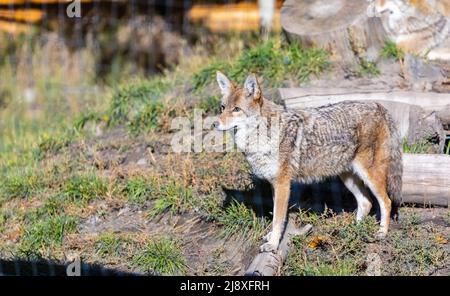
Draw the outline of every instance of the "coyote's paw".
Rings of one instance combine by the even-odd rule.
[[[381,240],[385,238],[387,234],[387,231],[382,229],[381,229],[379,230],[378,230],[375,236],[378,240]]]
[[[265,235],[264,235],[262,239],[263,239],[264,243],[265,242],[271,241],[270,240],[272,233],[271,231],[269,232]]]
[[[277,245],[267,242],[260,246],[260,252],[269,252],[276,253],[277,249],[278,249],[278,245]]]

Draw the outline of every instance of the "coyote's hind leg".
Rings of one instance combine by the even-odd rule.
[[[378,232],[378,237],[381,238],[385,237],[388,231],[389,226],[390,222],[391,206],[391,201],[387,193],[387,186],[386,182],[387,174],[387,170],[386,166],[374,164],[371,168],[367,170],[368,166],[357,162],[354,162],[353,166],[355,171],[358,175],[369,188],[377,200],[379,204],[381,217],[380,218],[380,228]]]
[[[359,177],[354,174],[350,172],[340,174],[339,176],[346,187],[354,196],[357,202],[357,209],[356,220],[359,222],[368,215],[371,209],[372,205],[369,192],[367,188]]]

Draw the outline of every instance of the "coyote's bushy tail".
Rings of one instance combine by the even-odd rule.
[[[400,136],[395,123],[391,117],[386,111],[385,116],[387,121],[390,133],[387,143],[390,159],[388,167],[387,178],[387,189],[389,197],[392,202],[391,216],[394,220],[398,220],[398,209],[402,202],[402,177],[403,171],[402,150],[402,144]]]

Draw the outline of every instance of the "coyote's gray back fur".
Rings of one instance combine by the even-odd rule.
[[[299,181],[307,183],[319,181],[327,177],[339,175],[343,172],[351,170],[352,163],[358,150],[367,149],[375,153],[379,149],[383,149],[387,152],[388,174],[387,179],[388,193],[393,203],[394,209],[401,203],[402,149],[400,138],[395,124],[385,108],[380,104],[373,102],[365,102],[345,101],[323,107],[283,112],[281,119],[280,152],[279,162],[288,163]],[[379,139],[379,132],[385,125],[389,129],[385,139]],[[397,214],[395,209],[393,215]],[[377,145],[384,145],[378,148]]]

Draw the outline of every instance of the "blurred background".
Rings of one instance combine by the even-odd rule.
[[[58,123],[78,114],[88,105],[94,105],[106,99],[102,95],[106,87],[134,77],[146,77],[161,73],[178,65],[181,59],[187,59],[200,47],[209,56],[218,48],[218,40],[244,35],[240,42],[256,38],[261,30],[261,10],[267,11],[265,19],[266,35],[269,30],[279,31],[279,9],[283,1],[243,1],[229,0],[207,1],[176,0],[122,1],[83,0],[79,1],[55,0],[0,0],[0,117],[0,151],[16,141],[18,136],[26,137],[28,131],[37,133],[40,127],[50,128],[52,124],[37,124],[35,120]]]

